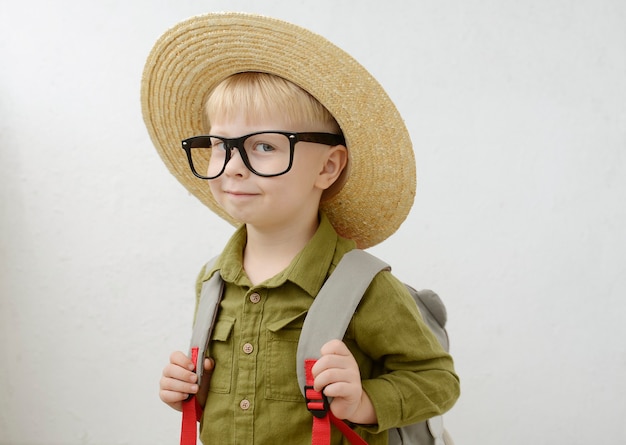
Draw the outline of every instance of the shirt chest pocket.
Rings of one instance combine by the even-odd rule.
[[[226,316],[220,316],[215,326],[212,336],[207,356],[209,356],[215,360],[215,368],[211,377],[210,388],[210,392],[221,393],[229,393],[231,388],[233,372],[233,361],[234,349],[233,330],[236,319]]]
[[[296,372],[296,359],[297,347],[306,311],[294,317],[273,322],[267,324],[267,345],[268,351],[265,365],[267,382],[265,394],[266,398],[273,400],[297,402],[303,400],[298,384]]]

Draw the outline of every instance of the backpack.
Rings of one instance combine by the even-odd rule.
[[[308,365],[318,359],[321,347],[331,339],[342,339],[354,313],[361,299],[374,277],[382,270],[391,270],[390,266],[371,254],[357,248],[345,254],[316,297],[307,314],[301,332],[296,356],[298,383],[309,409],[314,417],[313,436],[315,441],[317,423],[322,421],[326,425],[317,427],[330,432],[328,421],[336,425],[353,444],[365,442],[341,420],[336,419],[328,409],[329,401],[321,394],[312,391]],[[190,356],[195,363],[199,386],[203,371],[202,361],[208,347],[223,291],[223,282],[218,271],[207,281],[203,283],[200,300],[197,310],[190,347]],[[441,415],[422,422],[389,430],[389,445],[454,445],[444,426]],[[416,291],[412,286],[405,285],[414,299],[425,322],[445,350],[449,350],[449,341],[445,326],[447,319],[446,309],[438,295],[429,290]],[[193,396],[183,403],[183,421],[181,433],[181,445],[196,445],[197,422],[201,416],[201,409]],[[211,268],[216,258],[207,263],[207,269]]]

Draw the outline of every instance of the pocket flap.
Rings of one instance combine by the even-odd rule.
[[[272,332],[275,332],[279,331],[295,321],[301,319],[303,323],[303,321],[308,311],[305,311],[292,317],[279,320],[272,322],[267,324],[267,329]],[[301,324],[297,327],[301,327]]]
[[[223,316],[218,318],[213,333],[212,340],[219,341],[227,341],[233,329],[236,320],[237,319],[225,316]]]

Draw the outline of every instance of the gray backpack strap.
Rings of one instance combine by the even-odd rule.
[[[318,359],[320,355],[320,349],[324,344],[333,339],[343,339],[346,330],[361,299],[374,277],[382,270],[390,270],[390,266],[374,256],[362,250],[355,249],[345,254],[316,297],[308,312],[303,325],[298,345],[296,362],[299,387],[303,395],[306,382],[305,369],[304,363],[306,359]]]
[[[203,283],[201,293],[200,299],[196,313],[195,320],[190,345],[190,352],[193,347],[198,347],[198,364],[196,368],[196,373],[198,377],[197,385],[200,385],[204,369],[203,363],[215,322],[223,292],[223,282],[218,269],[211,278]],[[210,269],[218,258],[214,258],[207,263],[205,270]]]

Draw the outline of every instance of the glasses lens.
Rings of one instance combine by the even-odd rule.
[[[203,136],[194,138],[188,140],[189,147],[188,150],[190,155],[193,170],[200,176],[206,178],[213,178],[220,175],[226,162],[226,153],[223,141],[217,138]]]
[[[290,142],[288,136],[280,133],[263,133],[248,136],[244,142],[244,146],[247,158],[250,165],[256,172],[262,175],[277,175],[282,173],[289,169],[291,158]]]

